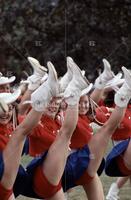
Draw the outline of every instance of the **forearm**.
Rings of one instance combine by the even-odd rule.
[[[18,106],[18,110],[21,115],[26,114],[29,108],[30,108],[30,104],[24,104],[22,103],[31,99],[31,95],[33,91],[29,90],[27,90],[22,98],[22,99],[19,105]]]
[[[92,100],[96,103],[100,103],[99,102],[103,94],[103,89],[95,89],[91,94],[90,96]]]
[[[27,135],[38,123],[41,117],[43,112],[38,112],[33,109],[26,115],[26,116],[24,120],[19,125],[16,129],[15,132],[18,133],[16,132],[21,132],[22,134]]]
[[[104,127],[105,125],[112,134],[118,126],[122,120],[125,114],[125,110],[127,110],[125,108],[121,108],[117,106],[116,107],[112,113],[110,117],[104,125]]]
[[[78,106],[77,104],[74,106],[68,106],[68,109],[67,109],[65,117],[64,122],[61,129],[62,132],[67,132],[68,135],[68,132],[70,136],[72,132],[73,133],[76,127],[76,126],[78,119]]]

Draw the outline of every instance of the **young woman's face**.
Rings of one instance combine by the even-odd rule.
[[[0,85],[0,93],[9,93],[10,91],[10,85],[8,84],[2,84],[4,85]]]
[[[49,116],[54,117],[55,117],[59,110],[60,105],[60,101],[59,103],[57,99],[55,99],[51,100],[51,101],[46,109],[45,113]]]
[[[81,97],[79,103],[79,114],[81,115],[85,115],[89,110],[89,99],[87,95],[85,95]]]
[[[5,113],[0,115],[0,124],[5,125],[9,123],[12,117],[13,111],[13,106],[11,104],[7,106],[9,106],[9,111]]]

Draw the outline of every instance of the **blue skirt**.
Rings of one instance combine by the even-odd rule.
[[[105,173],[109,176],[117,177],[124,176],[120,170],[118,165],[117,162],[117,157],[125,152],[126,148],[127,149],[130,139],[126,139],[128,140],[125,140],[121,142],[115,146],[113,148],[109,154],[108,155],[106,159],[105,168]]]

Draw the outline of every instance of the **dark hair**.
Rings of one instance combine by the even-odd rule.
[[[131,104],[131,98],[129,102],[128,104]]]
[[[91,103],[91,100],[89,96],[88,95],[89,101],[89,111],[88,109],[87,115],[93,115],[91,114],[95,113],[95,106],[94,106],[92,101]]]
[[[114,90],[110,91],[107,95],[107,96],[104,101],[105,106],[110,107],[112,107],[114,103],[114,99],[115,91]]]
[[[92,100],[91,99],[89,95],[85,95],[88,97],[89,103],[89,109],[87,113],[86,114],[92,121],[95,117],[96,112],[95,111],[95,105],[94,105]]]
[[[16,121],[15,126],[19,125],[18,114],[18,103],[15,102],[11,105],[13,105],[15,111]],[[13,120],[13,113],[12,111],[12,116],[10,122],[14,123]]]

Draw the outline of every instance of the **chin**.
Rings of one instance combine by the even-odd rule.
[[[1,126],[2,125],[4,125],[8,124],[9,121],[0,121]]]
[[[85,115],[87,113],[83,112],[78,113],[81,115]]]

